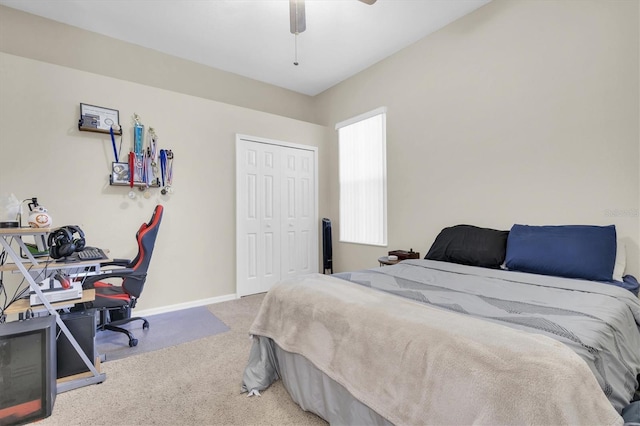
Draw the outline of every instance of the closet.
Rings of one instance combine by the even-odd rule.
[[[318,271],[317,181],[317,148],[247,136],[237,135],[236,140],[236,259],[237,295],[242,296],[265,292],[280,280]]]

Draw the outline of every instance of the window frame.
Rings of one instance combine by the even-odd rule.
[[[388,223],[387,204],[388,200],[387,195],[387,168],[386,121],[387,107],[380,107],[375,109],[342,121],[335,125],[335,130],[338,131],[338,173],[339,195],[339,216],[341,219],[339,229],[339,242],[346,243],[382,247],[388,247]],[[348,239],[343,235],[344,223],[342,223],[343,211],[343,183],[341,175],[341,162],[340,153],[341,149],[340,144],[340,129],[369,119],[381,115],[382,115],[381,141],[382,159],[381,167],[382,171],[381,181],[382,199],[381,213],[382,217],[381,222],[381,239],[375,242],[363,240],[358,240],[358,238]]]

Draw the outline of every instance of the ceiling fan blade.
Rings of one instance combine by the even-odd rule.
[[[290,32],[293,34],[298,34],[304,32],[306,28],[305,5],[304,0],[289,0],[290,6]]]
[[[376,1],[377,0],[358,0],[368,5],[373,5]]]

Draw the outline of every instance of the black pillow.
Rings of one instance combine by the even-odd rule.
[[[504,231],[467,225],[457,225],[442,229],[424,259],[491,268],[499,268],[504,262],[506,254],[506,247],[509,231]]]

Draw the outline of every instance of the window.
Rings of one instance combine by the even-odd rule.
[[[339,135],[339,143],[340,227],[340,241],[345,242],[385,246],[387,242],[386,173],[386,108],[383,107],[342,122],[336,125]]]

